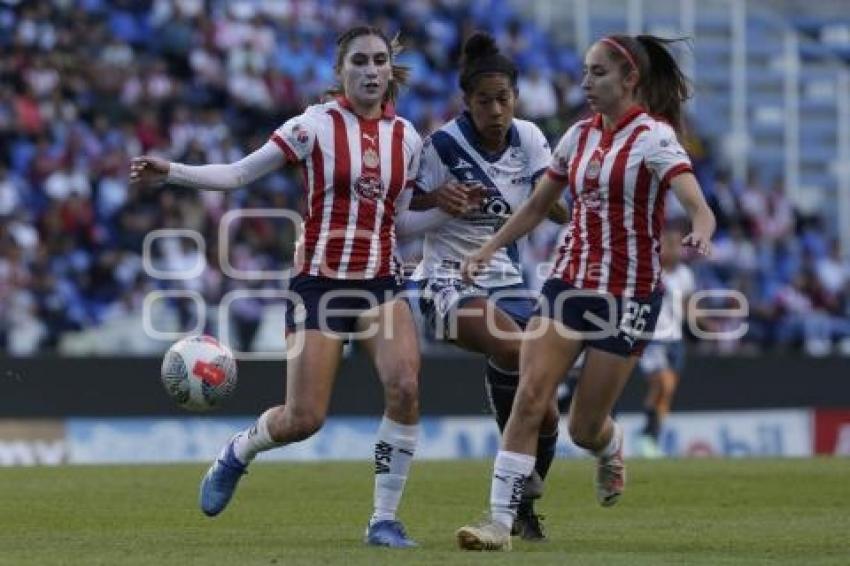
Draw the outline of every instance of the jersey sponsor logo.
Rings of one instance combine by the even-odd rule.
[[[355,192],[362,198],[370,200],[377,200],[382,197],[384,190],[382,180],[376,176],[372,175],[363,175],[357,179],[354,185]]]
[[[372,169],[377,168],[379,164],[379,157],[377,153],[374,149],[370,148],[363,153],[362,161],[365,167]],[[365,138],[368,134],[363,134]]]
[[[503,217],[511,216],[512,211],[511,206],[503,196],[496,190],[488,191],[488,194],[482,202],[481,208],[484,213],[492,216]]]
[[[373,146],[377,144],[376,136],[371,135],[364,132],[362,135],[363,139]]]

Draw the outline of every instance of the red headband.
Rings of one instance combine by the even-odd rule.
[[[639,69],[633,57],[629,51],[615,39],[608,37],[604,37],[600,41],[612,47],[618,51],[631,65],[635,70],[639,72]]]

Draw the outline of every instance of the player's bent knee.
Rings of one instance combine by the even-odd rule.
[[[525,410],[537,413],[541,415],[546,412],[547,406],[551,401],[546,398],[546,388],[536,384],[532,381],[521,381],[516,393],[515,408],[519,405]]]
[[[387,403],[388,407],[405,408],[410,409],[418,406],[418,377],[414,373],[413,377],[409,375],[390,380],[385,384],[385,395],[387,399]]]
[[[418,381],[420,366],[418,356],[400,355],[397,359],[393,360],[391,364],[382,371],[382,379],[386,392],[392,395],[401,397],[405,399],[418,396]]]
[[[540,402],[540,396],[537,396],[533,390],[519,388],[511,410],[511,419],[517,423],[524,427],[535,428],[539,425],[546,409],[545,404]]]
[[[304,440],[310,437],[320,430],[324,423],[325,416],[322,412],[305,410],[296,410],[291,412],[286,420],[285,429],[281,435],[284,438],[279,438],[273,432],[272,436],[276,440],[288,442],[296,442]]]

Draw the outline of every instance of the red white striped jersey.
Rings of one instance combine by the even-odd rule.
[[[308,107],[304,113],[287,121],[271,137],[290,161],[303,163],[307,197],[306,212],[296,250],[296,265],[301,273],[338,279],[369,279],[397,274],[394,258],[396,242],[394,217],[398,197],[416,175],[422,143],[421,138],[409,121],[395,115],[392,105],[387,104],[380,119],[364,119],[355,114],[348,100],[341,97],[333,101]]]
[[[608,292],[615,296],[645,297],[654,291],[660,280],[660,235],[663,227],[665,195],[671,179],[677,175],[692,170],[689,157],[678,141],[671,125],[651,117],[641,107],[632,107],[612,131],[603,131],[601,115],[576,123],[568,130],[555,149],[547,174],[555,180],[569,185],[572,198],[572,217],[563,242],[557,251],[551,277],[558,277],[578,288]]]

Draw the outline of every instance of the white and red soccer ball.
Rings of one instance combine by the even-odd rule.
[[[230,350],[213,337],[204,335],[184,338],[171,346],[164,356],[161,371],[161,380],[169,396],[183,408],[193,411],[207,411],[215,408],[234,392],[237,381],[237,370],[234,358]]]

